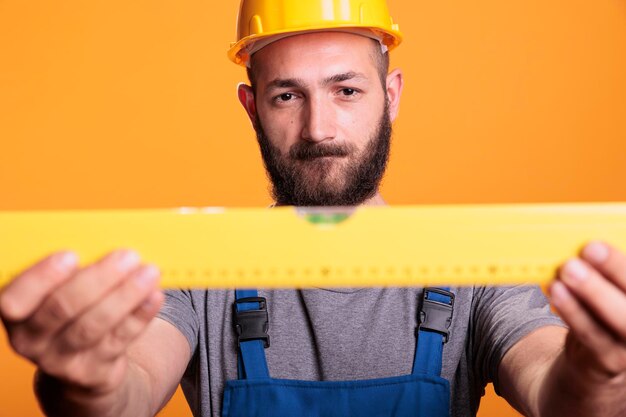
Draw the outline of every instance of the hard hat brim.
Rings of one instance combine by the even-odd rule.
[[[268,41],[262,46],[266,46],[275,41],[288,37],[307,33],[324,32],[344,32],[351,33],[376,39],[389,50],[391,50],[398,46],[402,41],[402,36],[399,31],[385,30],[378,27],[373,27],[365,25],[361,26],[351,24],[343,26],[341,25],[313,27],[298,29],[291,28],[280,31],[275,31],[270,34],[257,34],[248,36],[237,42],[233,43],[227,53],[228,58],[235,63],[242,66],[246,66],[251,55],[261,48],[254,49],[254,44],[261,41]],[[367,35],[362,32],[365,30],[370,31],[372,36]]]

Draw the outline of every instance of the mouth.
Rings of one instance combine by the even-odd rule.
[[[320,155],[318,156],[312,156],[302,160],[305,161],[317,161],[322,160],[341,159],[346,158],[346,156],[342,155]]]

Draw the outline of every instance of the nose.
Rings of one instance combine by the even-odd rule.
[[[336,134],[336,115],[332,107],[332,103],[326,101],[321,97],[310,97],[306,104],[304,111],[304,124],[301,135],[304,140],[315,142],[320,142],[334,139]]]

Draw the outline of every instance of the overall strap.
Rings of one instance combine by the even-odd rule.
[[[269,347],[269,336],[267,333],[269,325],[266,302],[265,298],[258,297],[256,289],[247,289],[245,290],[236,290],[235,296],[236,300],[234,304],[234,321],[238,339],[237,341],[239,349],[238,360],[238,379],[256,379],[269,378],[269,372],[264,349]]]
[[[418,313],[418,320],[416,348],[412,374],[423,373],[440,376],[442,367],[443,345],[448,341],[449,333],[449,328],[452,321],[454,301],[454,294],[449,291],[448,287],[441,288],[425,288],[423,294]]]

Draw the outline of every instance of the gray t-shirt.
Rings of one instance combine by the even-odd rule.
[[[364,288],[358,289],[260,290],[259,296],[266,297],[269,316],[271,346],[265,350],[271,377],[304,380],[346,380],[380,378],[409,374],[412,368],[416,342],[415,335],[417,307],[422,293],[422,288]],[[451,382],[451,415],[460,417],[475,416],[486,383],[493,381],[497,388],[497,373],[499,364],[505,353],[522,337],[538,327],[550,325],[563,326],[562,322],[550,312],[546,298],[537,287],[520,286],[516,287],[466,287],[452,288],[456,298],[449,342],[444,347],[442,376]],[[181,384],[194,416],[217,417],[221,415],[222,394],[225,380],[237,379],[236,344],[232,313],[234,291],[181,290],[166,292],[166,300],[159,316],[176,326],[189,340],[192,357]]]

